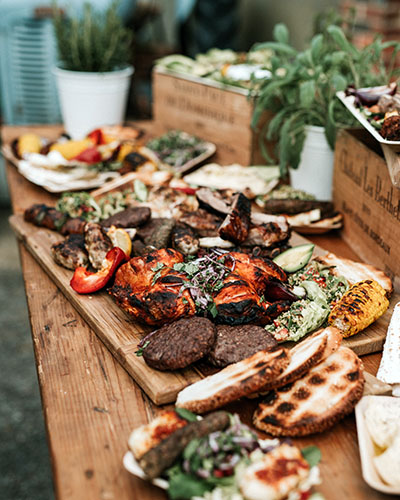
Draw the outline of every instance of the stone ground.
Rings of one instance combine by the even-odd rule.
[[[24,289],[17,246],[12,232],[8,224],[9,209],[0,207],[0,493],[0,497],[5,500],[50,500],[54,498],[50,464],[39,391]]]

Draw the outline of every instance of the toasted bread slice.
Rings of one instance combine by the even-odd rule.
[[[288,384],[296,380],[308,372],[311,368],[325,359],[339,348],[342,338],[339,330],[333,327],[326,327],[328,328],[318,330],[315,334],[300,342],[290,351],[290,362],[286,369],[276,378],[261,388],[260,392],[265,392]]]
[[[178,415],[173,409],[162,413],[149,423],[136,428],[131,434],[128,441],[128,445],[136,459],[140,459],[143,455],[156,446],[164,439],[170,435],[178,429],[187,425],[188,421]]]
[[[180,392],[177,397],[176,406],[185,408],[196,413],[204,413],[220,407],[226,404],[256,391],[271,380],[280,375],[289,363],[289,352],[286,348],[276,346],[269,350],[260,351],[248,358],[228,366],[216,374],[207,377],[187,387]]]
[[[338,276],[342,276],[347,279],[350,284],[353,284],[368,279],[374,280],[378,282],[386,292],[389,297],[393,291],[393,284],[391,279],[382,271],[370,265],[353,261],[349,259],[341,258],[332,253],[329,253],[324,256],[318,256],[315,260],[329,266],[334,266],[333,273]]]
[[[364,382],[362,362],[354,352],[348,348],[342,346],[323,362],[313,367],[306,375],[292,383],[270,392],[254,413],[253,422],[257,428],[276,436],[303,436],[323,431],[329,428],[346,415],[351,412],[357,402],[362,397]]]

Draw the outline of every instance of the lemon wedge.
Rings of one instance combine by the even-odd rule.
[[[111,239],[113,246],[121,248],[126,254],[129,258],[132,248],[132,244],[131,239],[127,231],[121,228],[118,228],[112,225],[106,235]]]

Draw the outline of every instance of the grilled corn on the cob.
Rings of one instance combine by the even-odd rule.
[[[373,280],[364,280],[352,285],[337,304],[333,308],[328,319],[329,324],[338,328],[344,337],[349,337],[361,331],[378,319],[387,309],[389,304],[385,291],[379,283]]]
[[[39,153],[41,149],[41,141],[39,136],[35,134],[31,133],[23,134],[18,138],[17,148],[18,155],[22,158],[25,153]]]

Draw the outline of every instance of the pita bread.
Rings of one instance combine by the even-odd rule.
[[[254,392],[274,378],[280,375],[289,363],[289,351],[281,347],[275,347],[271,349],[260,351],[250,357],[236,363],[230,365],[213,375],[207,377],[187,387],[180,392],[177,397],[176,406],[185,408],[196,413],[204,413],[213,410]]]
[[[257,428],[276,436],[303,436],[323,431],[329,428],[353,410],[355,405],[362,395],[364,383],[362,362],[353,351],[345,347],[341,347],[323,362],[313,367],[306,375],[292,383],[270,392],[259,406],[254,415],[253,422]]]
[[[341,258],[332,253],[329,253],[324,256],[320,256],[315,259],[316,261],[329,266],[334,266],[332,273],[338,276],[342,276],[347,279],[350,284],[353,284],[368,279],[377,281],[387,293],[389,297],[393,291],[393,284],[390,278],[382,271],[370,265],[353,261],[349,259]]]
[[[290,362],[286,369],[278,377],[262,388],[260,392],[266,392],[270,390],[284,386],[296,380],[309,371],[312,367],[321,362],[339,348],[342,338],[339,329],[332,327],[328,327],[324,329],[321,329],[298,344],[290,350]]]

